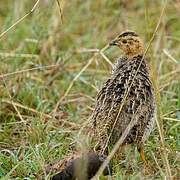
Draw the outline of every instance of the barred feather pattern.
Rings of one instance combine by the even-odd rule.
[[[121,136],[125,130],[127,126],[133,118],[134,124],[123,144],[129,144],[134,143],[139,147],[143,145],[148,138],[152,130],[155,119],[156,110],[156,106],[154,94],[154,90],[150,79],[149,70],[146,60],[142,60],[142,55],[138,55],[130,59],[123,57],[119,59],[115,65],[110,78],[106,82],[98,94],[94,112],[93,113],[93,122],[94,136],[100,147],[98,148],[102,149],[106,148],[107,143],[115,144]]]

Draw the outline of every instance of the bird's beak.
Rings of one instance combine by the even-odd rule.
[[[114,40],[109,43],[109,46],[114,46],[118,45],[117,40],[117,39]]]

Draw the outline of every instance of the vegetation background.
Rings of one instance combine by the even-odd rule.
[[[156,126],[145,147],[146,156],[151,167],[149,171],[145,170],[138,153],[128,149],[126,158],[117,163],[112,179],[164,179],[171,175],[176,179],[180,179],[180,169],[178,161],[180,156],[180,53],[180,2],[173,0],[164,1],[132,0],[100,0],[96,1],[84,0],[73,0],[69,1],[61,0],[39,0],[34,12],[28,15],[8,32],[0,35],[0,161],[0,178],[5,179],[47,179],[51,176],[45,172],[45,167],[70,153],[69,145],[81,140],[79,133],[80,128],[89,118],[93,109],[96,95],[103,83],[111,74],[111,66],[106,60],[110,59],[113,63],[122,53],[116,48],[108,49],[101,54],[97,52],[107,44],[122,31],[128,29],[136,31],[144,40],[146,46],[151,38],[160,16],[163,7],[166,3],[165,12],[162,17],[158,30],[147,54],[149,63],[152,68],[152,77],[157,87],[160,129]],[[29,13],[37,0],[0,0],[0,32],[2,33],[27,13]]]

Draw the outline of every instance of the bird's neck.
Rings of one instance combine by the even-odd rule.
[[[144,48],[143,47],[139,47],[139,48],[127,50],[125,53],[125,55],[128,59],[132,60],[130,59],[134,59],[132,58],[138,56],[143,56],[144,52]]]

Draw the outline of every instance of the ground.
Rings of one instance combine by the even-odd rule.
[[[106,0],[97,1],[83,0],[65,1],[61,0],[57,1],[43,0],[39,1],[33,12],[16,24],[14,23],[28,13],[37,1],[0,0],[0,7],[0,101],[0,178],[5,179],[37,179],[50,177],[45,170],[46,166],[66,156],[71,150],[70,146],[76,142],[80,142],[86,136],[79,133],[82,126],[88,121],[93,109],[97,92],[101,87],[104,81],[110,76],[111,66],[103,56],[114,63],[117,57],[122,55],[121,51],[115,48],[105,50],[102,54],[96,52],[101,49],[122,31],[127,29],[136,31],[143,38],[146,48],[160,19],[158,29],[147,53],[148,60],[151,67],[152,79],[155,87],[158,106],[158,123],[145,146],[145,153],[150,167],[145,169],[137,151],[130,147],[127,150],[125,158],[117,161],[113,175],[114,179],[164,179],[171,176],[178,180],[180,168],[178,164],[180,145],[180,75],[180,30],[179,11],[180,5],[179,1],[154,1],[116,0],[112,1]],[[4,33],[13,24],[15,25],[8,32]],[[160,15],[165,5],[165,10],[161,17]]]

